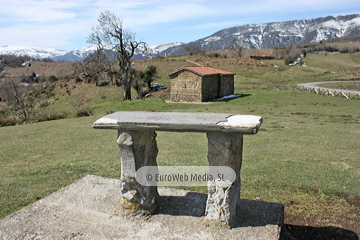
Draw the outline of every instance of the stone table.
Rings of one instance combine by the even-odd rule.
[[[122,214],[127,215],[150,213],[154,212],[160,203],[160,198],[157,190],[157,186],[144,186],[138,183],[135,178],[136,171],[142,167],[147,166],[157,166],[156,158],[158,153],[156,139],[156,131],[193,132],[202,132],[207,134],[208,142],[208,156],[209,166],[226,166],[232,168],[236,174],[235,180],[230,186],[226,186],[209,181],[208,188],[208,196],[205,213],[205,217],[209,222],[217,224],[218,223],[231,227],[235,220],[237,203],[240,198],[240,171],[242,162],[243,134],[256,134],[259,130],[262,120],[259,116],[216,113],[194,113],[172,112],[147,112],[125,111],[111,114],[98,119],[92,126],[97,129],[116,129],[118,133],[117,143],[120,149],[121,161],[121,187],[122,199],[120,205]]]

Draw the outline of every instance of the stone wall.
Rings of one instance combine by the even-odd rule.
[[[219,97],[219,88],[220,82],[219,75],[217,74],[215,75],[207,75],[203,77],[202,86],[202,101],[206,101],[214,99]]]
[[[187,71],[182,71],[178,74],[173,76],[172,77],[170,81],[171,89],[170,100],[174,102],[201,102],[202,100],[202,80],[201,76],[199,76],[191,72]]]
[[[206,75],[202,77],[192,72],[186,70],[182,70],[176,74],[171,75],[170,86],[171,87],[170,100],[173,102],[199,102],[208,101],[213,99],[222,97],[234,94],[234,75],[222,75],[218,74],[210,75]]]
[[[222,97],[234,94],[234,75],[221,75],[220,93],[220,97]]]

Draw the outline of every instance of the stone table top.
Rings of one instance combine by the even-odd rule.
[[[261,116],[232,114],[216,113],[165,112],[126,111],[120,111],[103,117],[99,119],[93,124],[93,128],[100,129],[117,129],[140,130],[166,131],[185,132],[229,132],[245,134],[256,134],[259,130],[262,120]]]

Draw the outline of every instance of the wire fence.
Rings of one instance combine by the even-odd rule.
[[[310,87],[306,87],[294,85],[275,85],[274,89],[285,90],[291,90],[291,88],[294,92],[296,90],[305,91],[309,91],[317,94],[326,95],[330,96],[343,98],[350,99],[360,99],[360,93],[354,93],[343,91],[337,90],[332,91],[327,89]]]

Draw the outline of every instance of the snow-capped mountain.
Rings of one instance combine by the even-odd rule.
[[[283,22],[259,24],[251,24],[224,29],[204,38],[188,43],[200,46],[202,50],[210,51],[221,50],[229,48],[234,41],[241,41],[245,48],[271,48],[275,46],[279,47],[310,43],[328,39],[360,34],[360,14],[351,14],[353,15],[339,16],[330,16],[323,18],[319,18],[307,20],[299,20]],[[179,54],[184,53],[184,47],[187,45],[182,45],[164,50],[169,54]]]
[[[16,55],[17,56],[25,55],[36,58],[52,58],[63,55],[68,51],[55,49],[47,48],[41,48],[28,46],[8,45],[3,45],[5,46],[0,46],[0,54]]]
[[[96,45],[77,49],[68,51],[48,48],[41,48],[28,46],[8,45],[4,46],[0,46],[0,54],[14,55],[19,56],[25,55],[39,59],[50,58],[56,61],[74,62],[83,60],[89,53],[96,51]],[[155,56],[159,54],[168,48],[176,46],[185,44],[186,43],[177,42],[171,43],[160,45],[148,46],[148,50],[144,53],[144,49],[137,49],[133,58],[138,59],[149,58]]]
[[[69,51],[66,51],[66,53],[62,55],[61,55],[51,58],[55,61],[60,61],[71,62],[82,61],[89,53],[93,53],[97,49],[95,45],[94,46],[86,47]]]
[[[69,51],[49,48],[41,48],[28,46],[8,45],[0,46],[0,54],[4,54],[20,56],[25,55],[39,59],[50,58],[56,61],[68,61],[73,62],[82,60],[87,54],[92,52],[96,50],[96,46],[87,47]]]
[[[189,45],[199,45],[203,50],[210,51],[221,50],[229,48],[234,41],[241,41],[244,47],[249,48],[271,48],[275,46],[279,47],[310,43],[328,39],[360,34],[360,14],[354,14],[343,16],[331,16],[307,20],[297,20],[284,22],[244,25],[221,30],[207,37],[188,43],[177,42],[153,46],[149,46],[150,49],[144,53],[142,50],[137,51],[134,57],[136,59],[141,59],[156,56],[165,56],[171,54],[182,54],[186,53],[185,48]],[[88,54],[96,50],[96,46],[87,47],[69,51],[54,49],[19,46],[10,46],[0,46],[0,54],[26,55],[37,58],[51,58],[56,61],[70,61],[68,62],[80,61]]]

